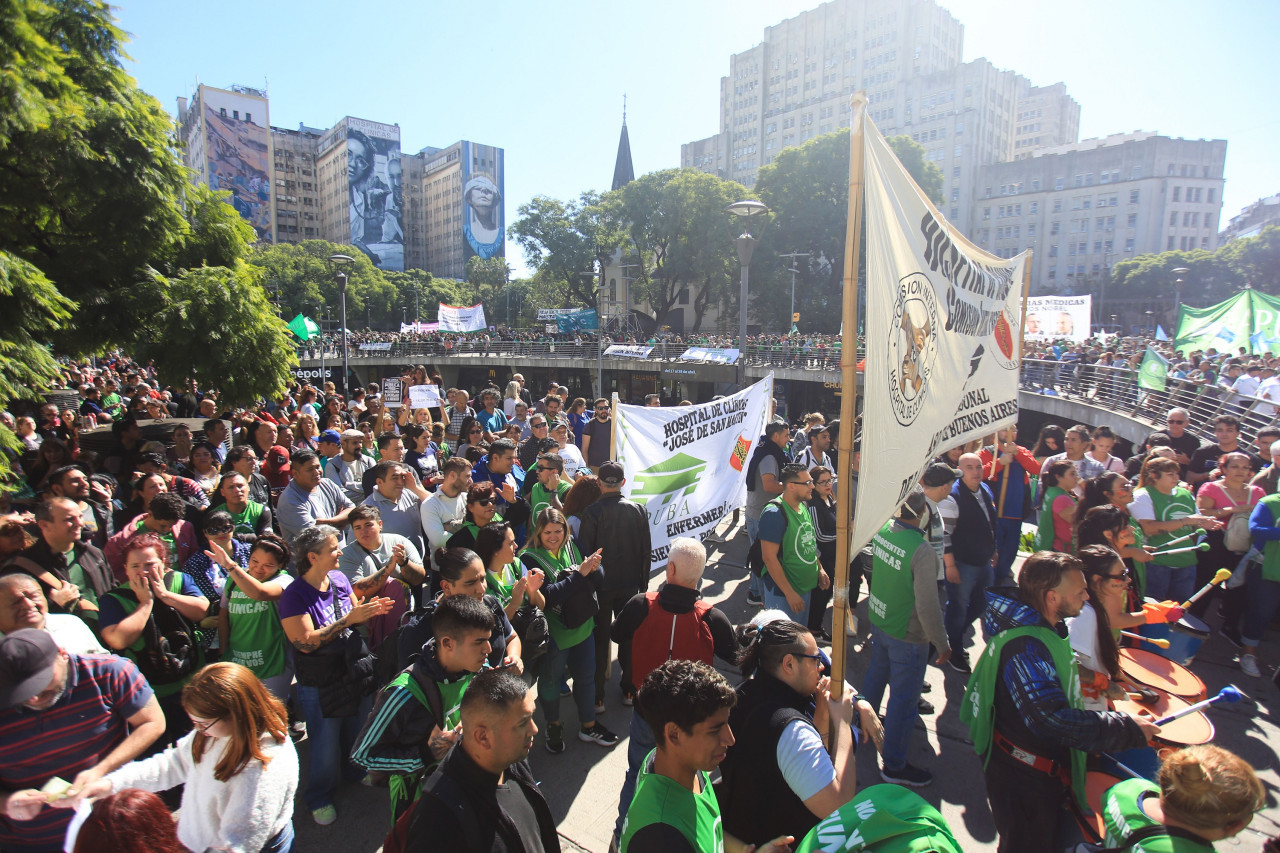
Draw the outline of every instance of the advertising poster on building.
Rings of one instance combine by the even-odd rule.
[[[271,163],[270,140],[267,128],[250,121],[222,114],[221,110],[205,102],[206,149],[209,173],[208,184],[211,189],[231,192],[231,205],[254,229],[260,241],[274,242],[274,218],[271,200],[272,185],[270,175]],[[266,120],[266,106],[264,102],[262,120]]]
[[[504,256],[504,151],[500,148],[463,141],[461,159],[463,189],[462,206],[462,226],[464,234],[464,258],[478,257],[484,259]]]
[[[983,251],[950,226],[906,172],[883,137],[859,107],[852,123],[854,145],[861,138],[864,155],[867,283],[865,395],[860,481],[876,488],[860,490],[855,509],[852,549],[856,554],[894,514],[932,458],[943,451],[993,433],[1016,420],[1018,412],[1019,333],[1024,265],[1029,262],[1029,252],[1006,260]]]
[[[1025,339],[1030,340],[1069,340],[1080,342],[1091,336],[1091,294],[1075,296],[1052,296],[1030,297],[1026,299],[1026,318]]]
[[[651,564],[656,569],[665,564],[671,541],[682,536],[698,539],[716,526],[729,512],[746,504],[746,468],[757,441],[764,432],[773,385],[773,373],[733,395],[700,405],[676,407],[617,406],[618,433],[617,458],[627,476],[622,495],[645,507],[651,526]]]
[[[357,119],[347,118],[347,165],[351,243],[364,252],[380,270],[404,271],[404,248],[402,170],[399,127]]]

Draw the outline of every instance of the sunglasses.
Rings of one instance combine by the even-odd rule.
[[[544,421],[540,423],[535,423],[531,424],[531,429],[547,428],[547,425]]]
[[[491,505],[495,503],[495,498],[485,498],[472,502],[481,506],[487,506]]]
[[[810,479],[805,481],[790,481],[789,484],[796,485],[800,485],[806,487],[815,485],[814,480]]]
[[[230,525],[220,525],[205,528],[205,533],[208,535],[214,535],[214,536],[226,534],[234,530],[234,527]]]
[[[537,466],[537,470],[539,471],[554,472],[558,473],[558,469],[550,467]]]

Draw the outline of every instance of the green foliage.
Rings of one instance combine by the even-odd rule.
[[[1231,241],[1220,248],[1216,254],[1222,256],[1230,267],[1246,282],[1256,289],[1272,295],[1280,295],[1280,226],[1266,227],[1257,237]]]
[[[462,283],[452,279],[434,277],[427,271],[414,269],[402,272],[394,271],[382,271],[382,276],[395,289],[400,301],[398,304],[406,307],[409,315],[417,314],[416,320],[424,320],[435,317],[439,303],[454,305],[461,304],[464,300]]]
[[[250,262],[263,268],[263,285],[272,293],[283,314],[290,318],[300,312],[314,319],[328,308],[335,329],[340,311],[340,294],[335,268],[327,259],[334,254],[346,254],[355,260],[341,269],[348,276],[346,296],[349,329],[363,327],[367,321],[375,325],[399,324],[402,316],[401,306],[407,304],[396,286],[361,252],[352,247],[321,240],[310,240],[297,244],[276,244],[257,247],[250,255]]]
[[[180,386],[192,378],[205,387],[216,387],[227,404],[247,404],[261,397],[274,398],[293,380],[289,370],[298,364],[283,321],[274,313],[261,282],[263,271],[238,261],[231,267],[204,267],[186,270],[163,285],[170,298],[164,307],[145,323],[136,351],[140,360],[155,359],[162,382]]]
[[[933,162],[925,159],[926,149],[906,135],[890,136],[886,141],[896,157],[927,197],[936,205],[942,205],[944,198],[943,193],[944,177],[939,167]]]
[[[598,307],[597,285],[591,272],[596,263],[605,264],[625,245],[626,236],[620,223],[611,216],[611,208],[602,204],[599,194],[586,191],[576,201],[564,202],[544,196],[537,196],[518,208],[518,219],[507,230],[524,250],[529,266],[539,273],[542,281],[549,290],[550,303],[541,307]]]
[[[506,283],[510,270],[504,257],[494,257],[486,259],[474,256],[466,261],[466,280],[476,301],[490,303],[499,298]],[[494,315],[491,313],[486,315],[492,320]]]
[[[1216,252],[1204,250],[1166,252],[1139,256],[1117,262],[1112,270],[1112,279],[1107,291],[1108,298],[1145,299],[1164,301],[1172,308],[1177,290],[1176,280],[1182,278],[1180,297],[1184,303],[1202,307],[1219,302],[1235,293],[1250,280],[1233,262],[1233,255],[1244,250],[1231,248],[1232,243]],[[1173,269],[1187,267],[1188,273],[1176,274]]]

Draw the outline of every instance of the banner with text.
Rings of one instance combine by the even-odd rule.
[[[427,333],[439,331],[440,324],[436,322],[429,323],[425,322],[417,322],[413,323],[401,323],[401,334],[414,333]]]
[[[580,309],[566,308],[539,308],[537,314],[537,319],[541,321],[554,320],[560,316],[573,313]]]
[[[609,357],[647,359],[654,347],[650,346],[632,345],[616,345],[611,345],[604,351],[603,355]]]
[[[1251,289],[1246,289],[1218,304],[1201,309],[1192,308],[1184,304],[1180,306],[1174,344],[1175,348],[1186,352],[1214,348],[1221,352],[1234,352],[1241,346],[1254,355],[1280,351],[1280,299]]]
[[[482,303],[467,307],[451,306],[439,302],[438,313],[439,330],[449,332],[462,332],[481,331],[487,328],[483,305]]]
[[[652,545],[651,562],[654,568],[665,564],[671,541],[683,535],[701,540],[731,511],[744,505],[746,496],[745,472],[750,456],[766,424],[773,385],[773,374],[735,394],[709,403],[679,407],[650,407],[626,405],[617,406],[618,433],[617,458],[627,475],[622,494],[645,508],[650,520]]]
[[[558,331],[562,333],[572,333],[580,331],[594,331],[599,329],[598,313],[593,309],[584,309],[561,314],[556,319]]]
[[[853,126],[863,125],[867,264],[865,401],[859,481],[876,487],[861,490],[857,500],[851,553],[857,553],[895,512],[932,458],[946,449],[988,435],[1016,420],[1018,409],[1018,342],[1025,253],[1007,260],[986,253],[953,229],[908,175],[872,122],[858,109]]]
[[[1091,336],[1091,294],[1075,296],[1044,296],[1027,298],[1025,337],[1029,340],[1071,340],[1079,343]]]
[[[735,364],[740,354],[739,349],[720,348],[690,347],[679,356],[679,360],[706,363]]]

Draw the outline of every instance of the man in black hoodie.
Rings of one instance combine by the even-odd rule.
[[[763,583],[761,579],[762,561],[759,542],[759,521],[765,505],[785,491],[780,476],[781,469],[790,461],[786,452],[789,443],[788,429],[785,423],[772,421],[766,425],[765,434],[761,436],[750,460],[746,471],[747,493],[745,513],[749,547],[748,556],[748,570],[750,574],[750,586],[748,594],[748,603],[757,606],[763,606]]]

